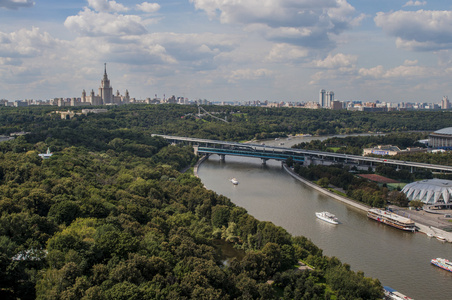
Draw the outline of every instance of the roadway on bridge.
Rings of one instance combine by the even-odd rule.
[[[301,155],[323,159],[335,160],[347,163],[351,162],[362,163],[366,162],[370,164],[384,164],[396,166],[398,168],[404,167],[409,168],[413,171],[413,168],[418,168],[427,169],[433,171],[443,171],[452,172],[452,166],[439,165],[397,160],[393,159],[380,158],[345,154],[330,152],[289,148],[273,146],[269,146],[261,144],[241,143],[206,139],[183,137],[164,135],[153,135],[155,136],[159,136],[171,142],[185,142],[194,145],[216,148],[238,149],[252,153],[257,151],[260,152],[271,152],[289,155],[290,154],[298,156]],[[260,157],[265,159],[267,157]],[[230,155],[235,155],[231,153]]]

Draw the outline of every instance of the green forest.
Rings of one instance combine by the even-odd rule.
[[[323,109],[318,110],[297,108],[270,108],[235,106],[204,106],[205,109],[220,118],[226,119],[228,123],[219,121],[207,115],[198,117],[198,107],[191,105],[127,105],[116,107],[108,107],[108,112],[104,114],[92,115],[88,119],[84,116],[78,116],[67,122],[56,122],[59,116],[51,113],[56,110],[67,110],[48,106],[19,108],[5,107],[0,109],[0,134],[7,134],[20,131],[33,132],[42,132],[35,138],[43,141],[59,133],[69,142],[79,142],[93,131],[98,130],[99,137],[108,138],[107,130],[149,130],[153,133],[233,141],[240,141],[281,137],[302,133],[307,134],[318,135],[381,132],[387,133],[413,131],[433,131],[450,126],[451,111],[412,111],[390,112],[354,112],[343,110],[338,111]],[[60,129],[66,129],[69,122],[71,127],[76,127],[80,129],[71,140]],[[70,107],[70,111],[81,112],[82,108]]]
[[[321,250],[305,237],[295,237],[271,223],[259,221],[226,198],[204,188],[200,180],[184,170],[197,160],[191,147],[172,145],[152,133],[161,133],[203,135],[194,129],[195,123],[203,133],[209,126],[223,126],[223,132],[233,132],[229,123],[220,124],[201,119],[187,120],[180,115],[191,107],[163,106],[134,106],[111,108],[107,113],[82,115],[69,120],[63,120],[48,108],[0,109],[0,128],[4,134],[21,131],[28,133],[0,144],[0,295],[2,299],[294,299],[377,299],[382,297],[382,288],[378,279],[367,278],[362,272],[355,272],[336,258],[324,256]],[[224,246],[234,247],[236,255],[225,257]],[[48,160],[37,156],[49,149],[54,153]],[[301,271],[297,269],[300,260],[313,270]],[[225,138],[213,130],[211,138]],[[186,132],[169,131],[176,127],[171,122]],[[233,126],[245,128],[241,122]]]
[[[189,146],[170,145],[153,133],[236,141],[285,136],[300,133],[323,134],[362,132],[387,132],[411,130],[435,130],[447,126],[447,112],[396,112],[375,114],[340,111],[280,108],[230,107],[212,106],[205,109],[229,122],[222,122],[207,116],[198,116],[196,106],[162,105],[129,105],[118,107],[109,107],[107,113],[78,115],[71,119],[61,119],[53,107],[0,108],[0,134],[16,134],[16,139],[0,143],[0,295],[2,299],[298,299],[377,299],[382,297],[382,287],[378,280],[365,277],[362,272],[355,272],[336,258],[324,256],[321,250],[304,237],[295,237],[271,223],[259,221],[226,198],[204,188],[200,180],[185,170],[198,160]],[[44,160],[37,155],[49,149],[54,153],[50,158]],[[225,257],[225,246],[234,248],[236,255]],[[300,260],[312,270],[301,271],[297,269]]]

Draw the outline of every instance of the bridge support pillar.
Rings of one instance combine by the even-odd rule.
[[[414,169],[411,165],[411,173],[413,173]]]
[[[262,159],[262,165],[266,165],[266,163],[267,159],[262,158],[261,161]]]
[[[225,155],[220,155],[220,159],[223,163],[225,160]]]

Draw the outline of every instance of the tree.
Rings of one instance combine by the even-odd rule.
[[[409,202],[409,206],[414,208],[417,209],[422,208],[424,206],[424,202],[423,202],[420,200],[413,200]]]
[[[329,185],[329,179],[326,177],[321,178],[318,182],[318,186],[319,185],[324,188],[327,188]]]
[[[64,201],[55,204],[50,208],[49,212],[48,217],[54,220],[58,224],[65,224],[67,227],[74,220],[81,215],[81,211],[79,205],[72,201]]]

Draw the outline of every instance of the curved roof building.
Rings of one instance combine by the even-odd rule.
[[[452,205],[452,180],[432,179],[429,180],[424,180],[410,183],[405,186],[402,190],[406,195],[409,200],[420,200],[426,204],[441,205]]]
[[[452,150],[452,127],[447,127],[449,128],[444,128],[436,131],[430,134],[429,137],[429,147],[436,148],[444,149],[448,150]]]

